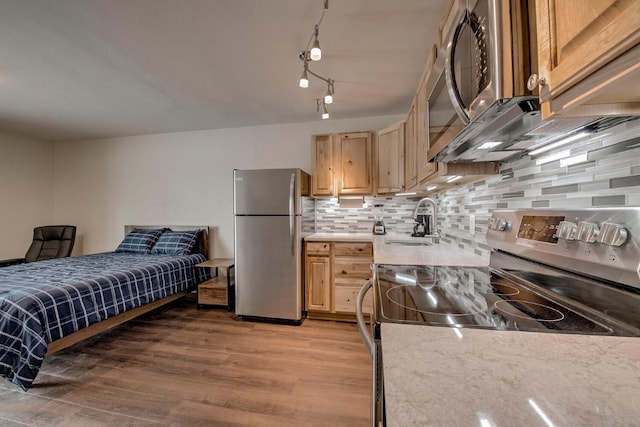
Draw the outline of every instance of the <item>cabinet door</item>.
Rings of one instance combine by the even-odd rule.
[[[612,98],[606,86],[614,84],[616,80],[628,78],[629,70],[634,68],[637,77],[638,55],[634,55],[636,60],[615,69],[604,67],[627,51],[640,43],[640,0],[561,0],[537,0],[536,4],[539,74],[546,82],[540,90],[543,119],[580,104],[593,101],[592,97],[604,92],[607,101],[599,102],[611,104],[616,102]],[[569,99],[553,103],[559,96],[595,72],[603,73],[599,81],[592,84],[586,84],[579,91],[572,91]],[[628,85],[626,94],[620,93],[622,97],[629,98],[628,90],[635,91],[634,85]],[[638,90],[634,99],[619,99],[620,102],[637,101]]]
[[[416,154],[417,147],[416,143],[415,120],[415,101],[411,106],[405,124],[405,189],[408,190],[415,188],[418,183],[417,174],[417,165]]]
[[[362,257],[334,257],[334,283],[336,287],[340,285],[362,286],[368,279],[372,277],[371,265],[372,261],[371,259]]]
[[[352,314],[356,312],[356,306],[357,296],[361,288],[362,287],[344,286],[336,286],[334,298],[335,312]],[[363,313],[372,313],[373,309],[373,292],[368,292],[363,302]]]
[[[331,311],[331,280],[330,257],[326,256],[307,256],[305,264],[307,300],[307,310],[312,311]]]
[[[371,258],[373,255],[373,244],[368,242],[335,242],[333,249],[334,256],[338,257],[347,256],[347,257],[358,256]]]
[[[315,135],[312,141],[312,194],[315,196],[335,196],[334,175],[334,170],[333,139],[332,135]]]
[[[377,187],[376,192],[379,194],[392,193],[402,191],[404,187],[404,121],[379,131],[376,143],[376,166],[375,170]]]
[[[359,133],[347,133],[338,135],[336,159],[340,173],[338,185],[340,194],[372,194],[373,190],[372,179],[372,152],[371,135],[367,132],[361,132]]]
[[[429,158],[428,153],[430,146],[429,135],[427,95],[427,80],[430,74],[427,73],[421,84],[418,92],[416,96],[415,119],[416,145],[416,163],[418,182],[422,181],[437,171],[437,163],[428,161]]]

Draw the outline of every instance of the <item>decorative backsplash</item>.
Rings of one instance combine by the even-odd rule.
[[[640,122],[624,123],[606,133],[597,135],[588,140],[560,147],[535,157],[527,156],[501,164],[500,174],[489,179],[446,191],[433,196],[438,206],[437,227],[441,236],[441,242],[456,246],[464,250],[488,257],[490,250],[484,238],[488,219],[494,209],[545,208],[561,209],[571,208],[640,206]],[[315,199],[315,226],[317,232],[346,232],[354,233],[371,232],[374,220],[374,204],[381,204],[380,212],[388,231],[410,234],[413,226],[411,215],[418,200],[402,197],[366,197],[363,209],[343,209],[339,207],[337,199]],[[475,228],[470,229],[472,221]]]
[[[316,232],[351,233],[371,233],[375,219],[374,212],[379,212],[388,232],[411,233],[414,221],[411,217],[416,203],[403,197],[364,197],[365,202],[362,209],[350,209],[340,208],[337,198],[325,199],[315,199]],[[375,209],[374,205],[383,205]]]

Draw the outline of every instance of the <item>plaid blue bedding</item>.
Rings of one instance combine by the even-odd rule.
[[[198,283],[207,279],[208,270],[194,268],[195,264],[205,261],[205,256],[200,254],[179,256],[121,253],[111,252],[84,256],[49,260],[0,268],[0,374],[27,390],[32,384],[40,368],[49,343],[93,324],[131,309],[193,287]]]

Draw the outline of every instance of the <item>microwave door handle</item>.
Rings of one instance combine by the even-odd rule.
[[[449,37],[449,42],[447,46],[447,53],[445,63],[445,76],[448,93],[454,109],[461,120],[465,125],[470,123],[469,117],[462,104],[459,90],[455,79],[454,66],[454,48],[457,42],[463,27],[469,19],[467,8],[459,10],[456,19],[457,24]]]

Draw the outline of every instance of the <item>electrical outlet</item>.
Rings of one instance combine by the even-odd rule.
[[[475,233],[475,227],[476,223],[475,219],[475,215],[470,215],[469,218],[469,230],[470,234],[474,235]]]

